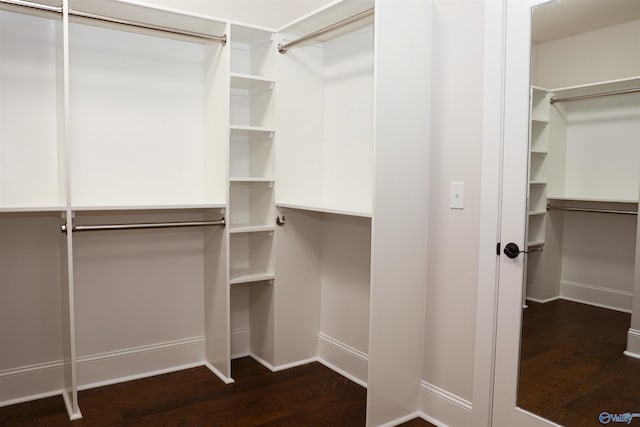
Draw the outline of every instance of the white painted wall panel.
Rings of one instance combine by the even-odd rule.
[[[202,44],[73,23],[70,28],[70,131],[72,202],[75,206],[188,204],[193,203],[224,203],[224,188],[220,194],[205,194],[206,159],[205,138],[205,50]]]
[[[58,87],[57,55],[56,51],[59,41],[57,34],[61,23],[56,20],[0,10],[0,207],[39,205],[64,205],[64,193],[59,180],[57,95]]]
[[[424,380],[466,400],[471,400],[475,325],[475,315],[479,233],[482,126],[482,73],[468,71],[481,69],[483,62],[483,23],[478,17],[483,16],[483,2],[468,0],[453,1],[437,0],[433,5],[432,112],[430,176],[429,247],[425,337]],[[465,210],[453,210],[449,208],[451,181],[465,181]]]

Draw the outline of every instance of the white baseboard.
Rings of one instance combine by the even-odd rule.
[[[181,370],[204,365],[204,337],[196,337],[139,347],[88,356],[79,357],[77,361],[78,383],[78,389],[83,390],[117,383]]]
[[[567,300],[582,303],[599,307],[629,313],[631,313],[632,301],[632,293],[630,292],[613,289],[582,283],[562,280],[560,288],[560,298]]]
[[[211,364],[210,363],[205,361],[204,366],[206,367],[213,373],[222,381],[226,384],[231,384],[235,382],[233,379],[224,375],[216,368]]]
[[[366,388],[368,379],[368,355],[323,333],[319,333],[318,338],[318,360],[324,365]]]
[[[472,403],[456,395],[423,380],[420,384],[420,399],[421,417],[427,421],[440,427],[453,426],[467,426],[472,424]]]
[[[250,355],[250,329],[245,330],[231,331],[230,338],[230,347],[231,359],[235,359],[248,356]]]
[[[554,297],[545,299],[539,299],[531,297],[527,297],[526,299],[527,301],[531,301],[537,303],[543,304],[551,302],[562,299],[562,297],[558,296]]]
[[[276,368],[271,364],[255,354],[251,352],[250,351],[249,356],[262,365],[272,372],[276,372]]]
[[[56,361],[25,366],[0,371],[0,407],[60,395],[64,387],[64,380],[63,361]]]
[[[627,335],[627,344],[626,351],[623,353],[627,356],[635,358],[640,359],[640,330],[629,328]]]

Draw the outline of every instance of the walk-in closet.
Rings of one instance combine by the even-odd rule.
[[[410,400],[396,397],[416,394],[421,375],[422,325],[425,278],[422,263],[403,264],[426,253],[427,198],[398,198],[399,191],[427,192],[428,82],[399,81],[395,73],[404,68],[410,77],[428,76],[428,55],[416,62],[410,51],[391,49],[391,40],[382,38],[414,19],[428,54],[427,11],[413,18],[411,7],[378,6],[373,0],[348,0],[333,3],[275,30],[130,1],[98,0],[30,1],[2,0],[0,4],[0,278],[4,298],[0,299],[0,336],[4,350],[0,355],[0,406],[62,393],[71,419],[83,417],[77,391],[204,364],[217,382],[233,383],[232,358],[250,356],[274,372],[316,360],[369,389],[369,424],[376,425],[412,411]],[[387,349],[402,345],[407,354],[398,359]],[[406,210],[401,226],[389,220]],[[418,99],[401,104],[408,92]]]

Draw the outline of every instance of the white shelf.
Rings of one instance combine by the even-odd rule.
[[[274,136],[275,131],[273,129],[259,128],[247,126],[230,126],[230,137],[232,142],[239,140],[253,142],[257,141],[272,140]]]
[[[203,209],[225,209],[227,204],[178,204],[176,205],[117,205],[95,206],[72,206],[72,211],[103,211],[148,210],[180,210]]]
[[[541,246],[545,244],[544,240],[539,240],[537,241],[533,241],[527,242],[527,248]]]
[[[544,155],[548,154],[548,150],[538,149],[534,149],[530,150],[531,154],[540,155]]]
[[[528,215],[531,216],[545,215],[546,214],[546,210],[539,210],[535,211],[532,211],[528,212]]]
[[[280,203],[276,202],[276,207],[293,209],[309,211],[332,214],[352,216],[370,218],[372,216],[370,212],[355,211],[338,209],[311,205],[307,205],[288,203]]]
[[[254,271],[250,269],[231,269],[230,275],[230,279],[229,283],[232,285],[237,284],[248,283],[261,281],[274,280],[275,274],[270,272],[266,272]]]
[[[637,88],[640,84],[640,77],[633,77],[631,78],[607,81],[597,83],[575,86],[553,89],[552,91],[554,99],[568,97],[591,95],[606,92],[621,91]]]
[[[267,225],[231,225],[229,230],[231,234],[253,233],[262,232],[271,232],[275,231],[275,227]]]
[[[233,183],[271,183],[275,182],[275,178],[267,177],[231,177],[230,176],[229,181]]]
[[[231,81],[231,89],[246,91],[253,93],[262,92],[270,90],[273,90],[275,84],[274,80],[261,77],[256,75],[236,73],[230,73]]]
[[[62,212],[66,211],[66,206],[58,205],[12,205],[4,206],[0,205],[0,213],[18,213],[25,212],[23,213],[34,212]]]
[[[245,133],[247,134],[268,133],[272,134],[275,133],[275,129],[268,127],[255,126],[245,125],[231,124],[230,127],[231,134],[238,134]]]
[[[545,181],[530,181],[529,184],[532,185],[536,185],[540,186],[545,185],[548,183]]]

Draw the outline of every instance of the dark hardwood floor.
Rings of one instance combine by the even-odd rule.
[[[640,360],[624,356],[627,332],[630,325],[630,314],[562,300],[541,304],[528,302],[529,308],[524,310],[518,404],[522,408],[565,426],[602,426],[598,419],[600,413],[640,413]],[[632,423],[640,423],[637,418]]]
[[[314,363],[276,373],[271,372],[250,358],[233,360],[232,367],[235,383],[226,386],[206,368],[202,367],[79,392],[79,400],[83,419],[70,422],[61,397],[56,397],[0,408],[0,426],[75,426],[240,426],[364,426],[366,413],[366,390],[318,363]],[[407,427],[432,426],[421,419],[402,424]]]

